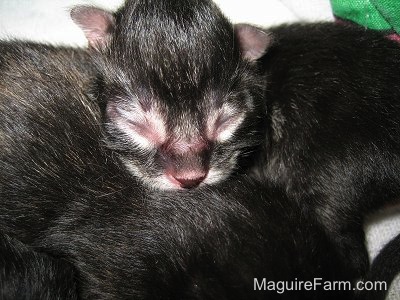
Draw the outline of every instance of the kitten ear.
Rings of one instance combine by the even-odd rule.
[[[115,27],[115,19],[113,14],[107,11],[103,10],[99,8],[87,6],[76,6],[71,10],[70,14],[72,19],[83,31],[89,43],[89,46],[97,50],[101,49],[108,43],[110,36],[113,31]]]
[[[258,59],[265,53],[272,43],[273,40],[271,35],[254,26],[247,24],[237,24],[234,26],[235,34],[239,42],[240,47],[244,58],[253,61]]]

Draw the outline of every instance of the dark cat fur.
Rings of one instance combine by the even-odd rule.
[[[5,300],[26,299],[59,300],[63,299],[70,300],[78,299],[74,274],[72,267],[64,261],[54,259],[45,254],[33,251],[18,241],[0,233],[0,299]]]
[[[400,234],[394,238],[382,249],[378,255],[374,260],[368,273],[366,277],[365,276],[365,281],[376,282],[386,282],[387,286],[387,290],[383,289],[382,290],[378,289],[367,291],[363,290],[358,293],[358,299],[367,300],[383,300],[386,298],[390,285],[395,278],[400,272]]]
[[[104,41],[98,41],[97,39],[88,40],[92,42],[92,47],[97,48],[101,54],[92,54],[92,57],[96,57],[97,67],[100,67],[100,72],[90,73],[89,76],[84,76],[82,85],[77,88],[77,81],[70,80],[79,76],[79,64],[75,65],[60,77],[55,73],[52,77],[58,78],[56,87],[47,83],[48,77],[38,71],[36,79],[38,82],[31,86],[25,86],[25,82],[32,83],[32,79],[28,76],[29,68],[18,78],[19,82],[24,82],[21,90],[21,86],[10,89],[10,86],[15,84],[17,78],[10,76],[6,73],[4,83],[0,83],[0,90],[3,98],[1,100],[3,103],[10,103],[10,98],[15,104],[11,106],[2,106],[0,113],[8,117],[3,120],[3,131],[1,144],[4,145],[5,153],[2,153],[1,162],[4,171],[0,178],[2,186],[2,191],[5,200],[3,204],[6,211],[11,211],[15,206],[16,201],[22,201],[22,208],[33,211],[33,218],[27,212],[18,211],[19,219],[15,221],[9,219],[2,224],[4,230],[11,231],[25,242],[39,247],[42,247],[59,255],[71,257],[77,267],[83,273],[82,278],[90,282],[82,285],[91,287],[84,291],[84,295],[98,294],[106,297],[108,287],[112,292],[109,293],[122,293],[118,295],[137,293],[145,298],[147,289],[142,287],[146,284],[142,282],[133,284],[133,287],[124,287],[124,289],[119,290],[122,285],[116,275],[116,282],[105,283],[106,269],[122,275],[123,281],[127,278],[133,277],[118,268],[124,269],[120,260],[118,264],[114,264],[106,260],[103,263],[113,270],[107,269],[107,266],[99,267],[95,262],[89,266],[85,265],[86,260],[90,262],[89,254],[81,250],[91,243],[96,245],[101,251],[108,253],[104,248],[108,245],[109,239],[126,239],[125,234],[132,234],[135,236],[135,233],[128,233],[119,230],[127,225],[112,224],[118,220],[114,220],[112,215],[117,216],[115,212],[111,213],[116,205],[120,214],[130,212],[133,209],[129,205],[132,202],[136,203],[138,198],[143,197],[141,205],[154,203],[157,205],[164,204],[157,201],[158,197],[161,197],[165,201],[163,197],[169,199],[168,193],[164,196],[155,196],[157,192],[151,192],[140,186],[135,179],[129,178],[124,170],[125,167],[114,161],[115,157],[132,160],[132,157],[141,157],[135,164],[152,166],[148,175],[144,171],[134,173],[136,177],[145,178],[148,176],[159,175],[166,166],[159,163],[155,158],[160,155],[160,149],[154,149],[145,152],[145,155],[140,154],[126,135],[120,135],[122,133],[115,125],[121,116],[117,116],[113,110],[113,102],[115,105],[129,106],[130,100],[124,97],[142,90],[135,88],[135,79],[143,79],[144,82],[138,81],[146,87],[151,86],[151,101],[155,95],[163,100],[160,102],[159,99],[156,102],[170,105],[168,107],[172,112],[166,109],[163,112],[167,118],[172,118],[169,125],[172,133],[180,135],[185,128],[181,123],[176,122],[179,120],[180,113],[173,113],[174,109],[184,109],[186,121],[192,124],[199,124],[199,120],[204,123],[204,115],[201,114],[208,112],[207,109],[196,107],[200,110],[194,112],[191,111],[193,100],[197,104],[204,102],[198,99],[206,99],[203,97],[197,98],[189,94],[196,91],[200,95],[205,91],[201,89],[203,85],[209,88],[204,90],[210,91],[209,84],[211,87],[217,86],[221,91],[225,91],[232,87],[229,84],[225,88],[222,85],[238,81],[243,84],[239,84],[241,87],[232,91],[237,93],[239,96],[231,98],[230,105],[237,105],[236,112],[240,106],[246,115],[244,123],[238,122],[240,127],[236,133],[235,139],[217,146],[215,145],[209,146],[207,141],[207,145],[203,150],[202,138],[194,143],[196,147],[200,145],[202,151],[206,149],[207,157],[211,148],[213,154],[219,157],[221,163],[215,165],[228,175],[237,166],[236,156],[260,143],[259,136],[263,132],[256,126],[262,124],[262,116],[264,114],[259,110],[260,104],[257,95],[263,91],[260,87],[260,77],[256,76],[255,63],[247,62],[240,57],[240,54],[246,58],[246,47],[243,47],[243,36],[237,35],[235,39],[227,33],[233,33],[233,27],[211,7],[205,6],[205,15],[213,15],[214,22],[200,22],[201,26],[197,27],[193,25],[197,23],[190,23],[186,24],[200,35],[208,32],[204,29],[222,28],[219,36],[216,37],[221,47],[215,46],[214,43],[218,44],[213,37],[206,35],[206,42],[198,46],[206,46],[214,50],[208,53],[206,50],[195,49],[206,56],[201,58],[210,63],[211,67],[206,67],[200,71],[190,72],[190,60],[184,59],[191,56],[186,53],[182,57],[183,64],[174,64],[179,68],[176,71],[182,75],[177,78],[182,79],[183,84],[180,87],[179,82],[174,75],[167,72],[168,76],[164,76],[162,79],[168,79],[165,82],[158,77],[166,71],[165,61],[149,48],[143,53],[138,49],[132,52],[132,49],[135,49],[137,41],[134,39],[135,35],[129,35],[133,33],[122,28],[130,28],[129,26],[122,26],[121,24],[129,25],[128,15],[130,18],[132,15],[130,13],[135,12],[134,2],[128,2],[128,5],[113,16],[106,14],[105,19],[110,18],[114,34],[100,37],[106,39]],[[350,217],[338,221],[338,216],[333,211],[332,216],[330,214],[335,207],[326,208],[327,199],[332,199],[333,195],[340,193],[344,197],[346,191],[342,191],[343,188],[338,181],[345,181],[346,178],[340,174],[329,177],[325,170],[317,168],[321,173],[319,175],[311,172],[315,172],[315,166],[319,166],[323,159],[335,159],[328,155],[325,157],[326,153],[320,156],[315,150],[316,155],[309,155],[313,144],[302,144],[307,140],[305,137],[314,132],[309,126],[311,122],[319,119],[311,113],[309,115],[294,115],[289,127],[281,126],[282,117],[279,115],[279,109],[271,110],[271,102],[267,102],[267,113],[273,112],[267,119],[273,129],[269,133],[269,138],[266,151],[268,161],[261,169],[268,177],[283,185],[292,196],[301,202],[311,203],[308,209],[313,210],[314,206],[317,217],[321,218],[336,242],[345,238],[346,246],[338,246],[342,253],[352,263],[353,269],[348,276],[353,278],[363,273],[366,263],[362,257],[364,249],[361,243],[363,240],[362,230],[359,228],[362,218],[361,216],[363,212],[369,209],[367,206],[358,210],[358,203],[349,204],[349,201],[344,204],[349,205],[350,207],[340,205],[339,209],[347,209],[346,214]],[[263,60],[269,76],[267,101],[278,98],[281,106],[287,99],[291,99],[291,91],[286,94],[281,85],[299,87],[302,82],[299,85],[296,80],[307,80],[307,68],[296,66],[296,59],[311,54],[311,60],[318,58],[326,63],[318,72],[331,76],[328,79],[345,80],[347,74],[347,78],[354,78],[345,72],[335,77],[330,72],[335,72],[327,63],[333,63],[335,65],[335,59],[344,59],[349,70],[354,71],[349,64],[355,61],[347,60],[345,55],[349,49],[340,43],[352,40],[358,49],[368,46],[380,49],[379,45],[381,43],[386,46],[392,42],[386,41],[382,37],[359,30],[337,29],[334,25],[321,25],[302,28],[301,26],[273,30],[277,40],[270,53]],[[108,122],[108,145],[114,149],[111,152],[102,146],[99,108],[88,98],[87,92],[89,89],[88,87],[94,81],[87,78],[95,76],[99,84],[94,91],[94,97],[99,96],[105,102]],[[175,154],[167,151],[167,166],[181,158],[187,166],[201,169],[213,161],[212,159],[206,159],[206,163],[199,163],[199,161],[203,161],[196,156],[198,154],[196,151],[188,154],[190,157],[175,157]],[[95,242],[99,240],[96,230],[102,232],[102,228],[97,228],[93,220],[97,215],[108,214],[102,217],[111,222],[105,230],[122,234],[116,237],[107,237],[104,245],[102,240],[97,246]],[[191,147],[190,137],[198,135],[204,135],[204,126],[192,127],[181,135],[184,137],[184,147]],[[131,66],[128,62],[135,63],[131,60],[132,54],[141,54],[136,56],[138,59],[141,57],[145,60],[150,57],[155,60],[150,60],[151,65],[144,67],[143,65],[127,70],[127,66]],[[176,48],[170,53],[161,44],[156,50],[164,49],[167,53],[176,55],[176,62],[180,56],[175,53],[184,54],[186,51],[193,54],[195,48]],[[244,71],[235,80],[228,80],[230,78],[225,72],[232,71],[231,66],[235,65]],[[325,86],[319,83],[326,83],[323,78],[315,77],[315,73],[312,73],[313,85],[316,93]],[[306,192],[301,192],[301,184],[308,184],[308,179],[301,176],[306,174],[314,174],[315,186],[311,182]],[[161,21],[166,10],[171,13],[171,8],[174,2],[164,2],[169,4],[165,6],[162,14],[155,14],[152,21]],[[78,23],[83,21],[78,17],[83,10],[83,16],[88,18],[94,14],[86,14],[94,9],[81,8],[74,12]],[[197,232],[198,227],[187,228],[184,220],[180,220],[184,229],[178,228],[175,233],[181,231],[184,233],[191,235],[191,232]],[[335,139],[328,133],[333,133],[334,126],[328,128],[321,138],[327,138],[325,146]],[[205,74],[206,83],[194,79],[184,73],[195,74],[197,72]],[[303,229],[306,236],[317,225],[306,216],[307,221],[311,222],[311,225],[304,224]],[[89,233],[76,232],[77,235],[70,237],[71,233],[67,229],[83,226]],[[329,43],[337,42],[339,52],[334,55],[327,51]],[[335,228],[336,224],[348,224],[350,218],[354,218],[355,228]],[[204,8],[201,3],[194,1],[196,3],[192,10],[187,7],[187,2],[180,1],[189,12]],[[290,137],[296,132],[295,139],[289,140],[288,144],[282,144],[282,149],[277,146],[281,141],[287,141],[286,136],[290,132]],[[352,162],[354,168],[363,167],[360,158],[354,156]],[[246,98],[254,100],[255,109],[251,111],[246,107]],[[220,80],[219,78],[209,78],[207,76],[212,76],[214,71],[222,70],[222,75],[219,76],[227,80]],[[288,238],[288,241],[277,241],[277,242],[288,243],[296,249],[296,237]],[[133,42],[125,44],[134,48],[124,48],[126,46],[118,42],[122,40],[120,35]],[[302,51],[313,41],[316,45],[310,53]],[[39,55],[32,60],[41,60],[44,62],[35,66],[35,69],[49,60]],[[323,241],[324,239],[320,232],[315,233],[315,243]],[[311,250],[306,245],[301,249],[300,256],[306,255]],[[303,90],[292,89],[297,96],[303,96],[307,89]],[[322,273],[336,272],[334,267],[322,268]],[[215,287],[210,289],[215,296],[227,291],[224,288],[222,293]],[[172,43],[177,41],[183,30],[177,31],[178,33],[171,38]],[[235,256],[236,252],[232,253],[229,250],[222,249],[226,257]],[[352,191],[359,192],[365,183],[358,183]],[[162,221],[173,227],[168,221],[170,221],[171,216],[168,214],[160,216],[167,219]],[[297,256],[294,263],[290,262],[289,270],[297,269]],[[75,239],[75,241],[71,241],[73,246],[67,254],[67,241]],[[197,195],[193,195],[190,202],[188,199],[184,199],[186,205],[192,201],[196,203]],[[146,10],[137,15],[144,21],[147,19],[143,17],[142,13],[149,13],[150,8],[146,8]],[[148,91],[142,92],[146,94],[144,97],[142,94],[138,98],[147,103],[148,96],[146,96]],[[281,200],[290,212],[291,205],[298,205]],[[228,69],[219,66],[220,62],[230,62]],[[144,180],[150,187],[161,187],[146,179]],[[305,274],[315,274],[315,269],[312,269],[317,266],[312,263],[310,265],[311,271]],[[161,285],[160,290],[153,287],[153,293],[160,295],[163,288]],[[269,255],[275,259],[272,263],[274,270],[280,265],[276,263],[275,255]],[[196,210],[192,211],[194,219],[199,218],[200,212]],[[286,172],[274,171],[274,166],[279,165]],[[257,223],[251,223],[248,219],[241,222],[254,224],[248,227],[262,226]],[[323,39],[323,35],[333,30],[330,34],[331,39]],[[180,249],[179,246],[187,246],[178,244],[176,248],[167,248],[172,252]],[[211,213],[218,208],[199,207],[199,209],[211,210]],[[304,31],[310,34],[311,40],[304,39]],[[96,194],[99,199],[105,198],[104,202],[101,201],[96,202],[93,200]],[[40,103],[32,105],[27,99],[34,99]],[[10,67],[10,60],[3,62],[3,67]],[[169,288],[174,285],[175,279],[166,283]],[[156,35],[156,40],[146,40],[149,43],[152,41],[165,41]],[[144,278],[153,271],[144,275],[138,275],[139,279],[146,281]],[[381,192],[379,189],[374,189],[376,186],[369,186],[375,195],[376,191]],[[143,262],[139,260],[131,262],[139,270],[136,263],[142,264]],[[187,207],[183,206],[180,209],[178,204],[177,211],[186,211]],[[170,242],[170,236],[168,241],[157,242],[157,246]],[[375,44],[369,46],[370,38],[375,38]],[[188,20],[184,18],[179,19],[175,25]],[[228,119],[233,116],[224,116],[223,114],[218,118]],[[234,234],[235,227],[231,230],[226,230],[229,234]],[[240,298],[240,293],[236,291],[232,295]],[[224,97],[217,97],[222,106]],[[217,246],[214,244],[210,248],[208,244],[203,247],[213,249]],[[150,254],[152,249],[147,249],[143,255]],[[127,218],[131,222],[139,220],[135,214],[135,220],[130,220],[132,216]],[[174,253],[166,256],[173,261]],[[176,194],[171,194],[175,206]],[[236,45],[232,52],[227,46]],[[149,27],[143,26],[143,31],[148,32]],[[271,213],[278,215],[280,214],[271,208]],[[314,168],[314,171],[306,173],[308,168]],[[328,263],[320,257],[323,266]],[[361,242],[357,244],[354,243],[354,237]],[[295,163],[305,163],[297,168]],[[56,227],[59,232],[55,233],[51,230]],[[196,239],[201,244],[205,238]],[[154,68],[162,73],[155,73],[152,71]],[[187,103],[184,96],[190,95],[192,97],[188,98]],[[313,101],[306,102],[312,108]],[[324,89],[321,94],[317,94],[322,97],[326,91]],[[49,110],[45,112],[41,108],[44,106]],[[318,107],[318,109],[327,109],[327,106]],[[327,193],[332,192],[331,197],[326,197]],[[290,57],[289,64],[284,57]],[[56,65],[63,65],[56,59]],[[240,194],[234,196],[240,201]],[[295,239],[295,246],[292,245],[292,238]],[[265,253],[269,253],[274,251],[266,249]],[[357,34],[365,34],[360,39]],[[47,94],[49,99],[41,99]],[[160,27],[163,33],[167,28]],[[311,35],[313,27],[316,34]],[[292,34],[292,31],[297,31],[298,35]],[[350,231],[354,234],[349,237],[348,232]],[[165,239],[169,238],[167,235],[160,237]],[[172,264],[173,269],[177,268],[175,263]],[[246,33],[247,27],[241,27]],[[295,41],[295,47],[289,46]],[[347,168],[338,169],[336,171],[339,172]],[[264,233],[267,237],[273,233]],[[307,163],[307,158],[314,161]],[[332,187],[327,187],[327,184],[332,183]],[[135,194],[134,200],[128,201]],[[192,256],[190,255],[185,258],[190,260]],[[229,164],[227,165],[224,162],[229,159]],[[178,272],[179,276],[187,274]],[[98,9],[94,15],[98,17]],[[230,37],[227,44],[225,38]],[[280,72],[288,72],[289,76]],[[135,251],[132,249],[124,249],[127,251]],[[361,252],[360,260],[357,255]],[[71,99],[78,99],[70,103]],[[356,120],[363,123],[363,119]],[[14,61],[23,59],[23,56]],[[296,107],[287,108],[296,110]],[[367,179],[372,181],[376,179],[370,178]],[[37,204],[40,199],[40,208]],[[122,208],[118,206],[123,202]],[[95,216],[89,214],[93,211]],[[141,236],[142,241],[147,240]],[[167,265],[168,258],[164,260]],[[319,78],[322,82],[315,81]],[[156,214],[156,209],[151,213]],[[42,220],[38,225],[37,220]],[[329,243],[323,242],[324,245],[328,245]],[[255,249],[256,256],[259,252]],[[154,3],[148,0],[146,3]],[[176,16],[182,16],[179,12]],[[285,56],[291,53],[293,56]],[[394,76],[393,73],[386,76]],[[233,118],[237,117],[237,111]],[[322,116],[324,122],[326,116]],[[144,218],[146,222],[149,222],[147,218]],[[31,229],[36,228],[35,233]],[[102,270],[104,273],[96,273]],[[205,283],[197,283],[200,286]],[[326,126],[331,125],[328,121]],[[53,100],[59,98],[58,102]],[[328,116],[333,118],[334,114]],[[251,137],[247,135],[250,131]],[[217,178],[221,180],[224,176]],[[140,214],[142,211],[134,212]],[[270,224],[265,225],[267,229]],[[215,59],[216,56],[222,59]],[[42,113],[38,114],[37,109]],[[390,198],[387,192],[387,199]],[[252,199],[255,202],[260,200]],[[269,71],[274,71],[271,75]],[[326,151],[331,151],[326,147]],[[80,220],[75,222],[75,218]],[[199,261],[194,259],[197,264]],[[279,156],[285,156],[282,159]],[[293,169],[290,163],[293,163]],[[208,289],[202,289],[203,292]],[[26,81],[23,80],[25,75]],[[354,180],[361,177],[353,178]],[[45,235],[46,241],[43,240]],[[111,247],[114,252],[115,248]],[[11,66],[11,74],[13,71]],[[252,97],[248,97],[252,93]],[[171,101],[182,100],[176,102]],[[344,136],[339,137],[345,139]]]
[[[397,111],[396,98],[399,93],[397,70],[399,62],[398,45],[378,33],[354,27],[332,24],[286,26],[268,31],[275,41],[261,62],[267,78],[266,110],[261,108],[265,103],[258,97],[263,90],[259,85],[265,81],[259,76],[254,60],[270,46],[271,37],[259,33],[255,28],[242,25],[233,28],[213,5],[206,1],[130,1],[114,15],[94,8],[80,7],[72,11],[73,20],[83,28],[93,49],[92,54],[100,70],[99,98],[106,107],[108,141],[130,171],[150,187],[164,189],[195,186],[201,182],[209,184],[223,180],[244,163],[242,159],[262,142],[261,135],[267,130],[267,142],[259,159],[255,159],[255,173],[282,185],[293,198],[308,205],[313,215],[320,220],[353,270],[354,278],[359,278],[367,271],[368,264],[362,228],[363,215],[397,196],[399,179],[397,175]],[[211,131],[218,135],[218,124],[227,121],[233,128],[228,140],[221,142],[207,135],[207,123],[219,111]],[[224,105],[231,107],[234,113],[228,114],[221,112]],[[142,145],[138,134],[147,141],[150,145]],[[160,138],[156,133],[165,131],[166,138]]]
[[[72,18],[84,31],[91,47],[91,54],[99,70],[97,92],[98,100],[105,105],[109,146],[113,148],[129,171],[145,184],[153,188],[166,189],[193,188],[201,183],[209,185],[222,181],[238,168],[238,159],[243,159],[254,146],[261,143],[263,135],[260,130],[263,119],[259,115],[263,110],[263,78],[258,74],[254,60],[260,57],[270,41],[269,35],[251,26],[233,26],[222,14],[212,1],[198,0],[137,0],[128,2],[114,14],[92,7],[77,7],[71,11]]]
[[[271,280],[305,280],[320,276],[326,280],[348,279],[346,269],[337,258],[336,252],[317,223],[308,217],[294,201],[289,201],[281,191],[239,179],[211,189],[204,187],[189,191],[161,192],[146,188],[131,176],[120,163],[113,150],[105,147],[102,141],[101,112],[97,104],[86,93],[87,74],[82,74],[78,67],[82,56],[68,49],[60,49],[61,54],[47,55],[53,48],[42,45],[3,43],[1,49],[8,54],[7,61],[2,63],[0,75],[0,200],[0,230],[36,249],[69,261],[77,270],[80,296],[85,299],[248,299],[323,299],[351,298],[351,292],[304,292],[289,292],[279,295],[275,292],[254,291],[253,277]]]
[[[362,226],[364,215],[397,198],[400,193],[400,75],[400,48],[398,44],[386,38],[380,33],[356,27],[328,23],[284,26],[268,30],[273,36],[275,42],[261,61],[267,77],[266,105],[268,125],[267,142],[255,167],[256,173],[282,186],[291,197],[304,204],[323,225],[353,271],[354,278],[364,275],[368,265]]]
[[[269,46],[270,36],[251,35],[258,31],[242,25],[236,31],[236,39],[232,39],[232,26],[206,1],[155,2],[151,1],[132,1],[114,15],[87,8],[77,8],[72,14],[74,20],[86,30],[95,24],[106,25],[103,35],[93,37],[92,33],[87,31],[89,42],[100,53],[97,58],[102,80],[100,97],[107,105],[109,141],[132,173],[139,174],[144,182],[153,187],[162,188],[177,188],[180,184],[171,184],[171,176],[179,181],[183,187],[193,187],[203,180],[209,184],[215,181],[202,178],[204,173],[222,172],[216,181],[222,180],[241,164],[240,159],[260,142],[263,120],[267,120],[267,144],[261,155],[262,164],[256,159],[256,172],[282,185],[297,201],[310,202],[309,209],[324,225],[344,257],[353,267],[352,273],[356,279],[365,274],[368,264],[362,228],[363,215],[395,197],[398,192],[396,126],[397,120],[395,99],[399,93],[396,71],[398,64],[398,45],[378,33],[354,27],[333,24],[311,25],[297,25],[269,30],[276,42],[261,61],[268,77],[266,101],[266,117],[259,97],[262,77],[258,76],[253,60]],[[168,130],[168,140],[145,149],[138,147],[128,133],[142,130],[136,123],[137,101],[145,112],[155,105]],[[234,105],[236,113],[229,116],[222,114],[217,118],[238,121],[238,111],[244,112],[245,119],[227,142],[217,143],[206,134],[206,120],[224,104]],[[258,41],[264,41],[249,64],[246,48]],[[180,139],[189,150],[182,155],[172,145],[179,144]],[[176,175],[193,172],[193,180],[180,180]],[[218,106],[212,106],[213,98],[208,96],[217,91]],[[191,39],[182,28],[183,24],[189,28]],[[216,67],[220,61],[231,63],[220,68]],[[370,160],[377,159],[379,167],[371,165]],[[127,129],[118,125],[131,123],[135,123]],[[202,43],[197,43],[198,37],[203,37]],[[194,11],[198,17],[190,17]],[[224,96],[236,94],[236,98]],[[339,131],[347,132],[338,136]]]

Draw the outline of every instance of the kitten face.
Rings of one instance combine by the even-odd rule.
[[[239,156],[248,149],[257,145],[260,141],[257,125],[256,110],[259,106],[257,93],[261,93],[257,80],[250,76],[250,72],[244,64],[242,71],[231,78],[217,90],[210,82],[204,84],[205,88],[191,86],[192,94],[180,93],[166,89],[162,81],[145,88],[142,82],[135,88],[135,80],[130,81],[131,89],[121,85],[117,88],[116,78],[105,94],[107,104],[106,115],[109,146],[118,152],[127,169],[148,185],[160,189],[192,188],[202,184],[213,184],[227,178],[237,166]]]
[[[102,84],[99,97],[106,105],[105,114],[108,146],[117,152],[127,169],[149,186],[161,189],[191,188],[203,184],[213,184],[226,178],[237,166],[239,157],[260,142],[260,131],[257,127],[263,113],[262,99],[264,80],[256,74],[253,61],[261,56],[269,44],[270,39],[265,33],[249,25],[232,26],[211,1],[183,0],[137,0],[127,2],[115,15],[90,7],[78,7],[71,12],[72,18],[85,32],[99,67]]]

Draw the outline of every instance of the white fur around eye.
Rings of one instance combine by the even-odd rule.
[[[128,125],[125,121],[121,122],[118,122],[118,126],[129,138],[134,144],[143,149],[151,150],[154,146],[150,140],[146,137],[138,133],[134,130],[132,130],[132,127]]]
[[[244,119],[243,115],[239,116],[231,117],[225,126],[219,130],[217,130],[217,140],[221,142],[228,140],[232,137],[237,129],[243,121]]]
[[[156,109],[152,109],[146,112],[137,108],[131,111],[125,110],[121,108],[116,108],[120,116],[118,119],[117,125],[121,131],[123,131],[130,139],[134,144],[144,149],[151,149],[158,145],[162,144],[166,138],[166,130],[162,116],[158,113]]]
[[[227,141],[234,136],[234,134],[243,121],[244,119],[244,113],[240,113],[237,109],[226,104],[223,105],[223,106],[208,118],[207,125],[207,134],[209,139],[221,142]]]

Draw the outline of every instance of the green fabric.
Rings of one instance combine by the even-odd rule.
[[[353,21],[354,22],[371,29],[382,30],[393,30],[400,34],[400,0],[331,0],[331,4],[334,15],[340,18]]]

